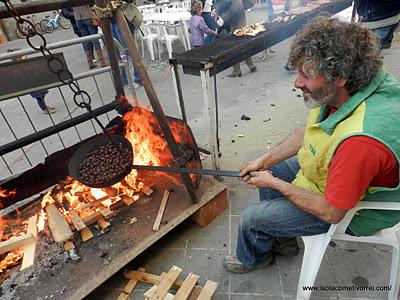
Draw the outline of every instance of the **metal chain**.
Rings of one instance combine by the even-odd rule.
[[[76,105],[81,108],[86,108],[88,112],[92,113],[91,106],[91,96],[85,91],[80,89],[76,82],[74,82],[73,76],[64,63],[60,58],[54,56],[52,52],[47,47],[47,42],[44,36],[37,31],[33,23],[29,20],[20,16],[13,5],[9,0],[0,0],[0,1],[4,3],[8,11],[16,22],[18,30],[20,31],[25,38],[29,46],[33,49],[41,52],[44,57],[47,57],[47,65],[49,70],[56,75],[59,81],[69,86],[70,89],[73,93],[73,99]],[[35,45],[31,39],[37,35],[41,40],[40,45]],[[28,24],[30,27],[29,33],[24,30],[24,24]],[[94,115],[93,117],[104,131],[104,127]],[[78,101],[78,96],[81,96],[81,102]]]

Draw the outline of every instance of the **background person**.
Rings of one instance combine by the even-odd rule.
[[[355,0],[354,4],[359,16],[359,21],[363,26],[372,30],[376,35],[380,41],[381,49],[389,49],[391,46],[395,31],[399,25],[400,19],[400,1],[386,0]]]
[[[226,256],[223,265],[226,270],[237,273],[244,273],[273,263],[274,254],[295,255],[298,251],[295,237],[326,233],[331,225],[340,222],[348,210],[355,207],[360,200],[387,201],[398,201],[399,197],[400,118],[399,84],[392,75],[383,70],[378,39],[371,31],[354,23],[348,23],[329,18],[312,22],[298,32],[290,48],[289,63],[299,73],[293,85],[303,92],[304,102],[310,109],[305,127],[295,130],[277,146],[260,157],[244,165],[240,172],[245,182],[259,189],[259,201],[246,207],[241,217],[238,233],[236,256]],[[347,230],[348,234],[363,236],[371,235],[382,229],[391,227],[400,222],[400,213],[396,211],[376,210],[360,210],[353,218]]]
[[[217,0],[215,5],[216,7],[212,12],[212,16],[216,18],[222,18],[224,24],[218,30],[218,32],[224,32],[230,34],[236,29],[246,26],[246,17],[244,9],[242,0]],[[233,65],[233,73],[226,75],[229,77],[241,77],[241,71],[240,64]],[[255,67],[251,58],[250,58],[245,61],[247,65],[252,73],[256,72],[257,68]]]
[[[202,7],[203,5],[201,1],[194,1],[191,8],[191,12],[192,16],[189,22],[190,42],[192,47],[197,47],[201,46],[205,43],[204,40],[204,35],[216,37],[217,33],[209,28],[206,24],[202,16]]]
[[[74,15],[77,25],[82,36],[87,36],[99,33],[98,32],[97,27],[92,24],[92,18],[94,14],[88,5],[84,5],[82,6],[78,6],[73,8]],[[83,42],[83,46],[84,48],[89,69],[92,69],[96,67],[93,61],[93,49],[95,49],[98,59],[102,67],[108,66],[105,60],[104,55],[98,40],[92,40],[94,41]]]

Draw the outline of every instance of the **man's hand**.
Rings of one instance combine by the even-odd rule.
[[[275,180],[275,177],[273,176],[271,171],[267,170],[263,171],[253,171],[250,173],[251,177],[245,182],[259,188],[273,188],[273,184]]]
[[[214,8],[211,12],[211,16],[215,18],[217,17],[217,14],[215,9]]]
[[[251,176],[249,172],[258,171],[264,168],[264,161],[263,157],[260,157],[243,165],[240,171],[240,175],[246,183],[250,178]]]

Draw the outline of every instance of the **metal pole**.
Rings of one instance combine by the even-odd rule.
[[[212,165],[213,169],[220,169],[219,154],[218,147],[218,143],[216,133],[216,126],[215,107],[215,103],[212,94],[212,92],[209,68],[206,65],[200,72],[203,92],[203,96],[204,104],[207,109],[209,118],[209,122],[210,126],[209,128],[210,134],[209,134],[211,150],[211,155]]]
[[[117,54],[113,42],[113,38],[109,18],[100,17],[100,25],[102,29],[104,38],[104,42],[107,50],[108,56],[110,63],[111,71],[113,76],[115,88],[117,96],[125,96],[124,88],[123,87],[119,69],[118,65]],[[98,7],[102,8],[106,8],[108,0],[96,0],[95,2]]]
[[[186,115],[184,102],[182,92],[181,84],[177,66],[177,62],[175,59],[171,59],[170,62],[170,68],[172,76],[173,84],[174,89],[178,106],[180,107],[181,113],[182,118],[185,123],[187,123],[187,119]]]
[[[134,64],[141,77],[143,86],[151,104],[155,115],[163,132],[170,150],[174,159],[178,159],[182,154],[175,141],[162,108],[148,74],[138,48],[130,30],[129,26],[123,13],[118,7],[114,12],[114,16],[120,28],[123,40],[124,40]],[[195,202],[197,202],[196,196],[193,184],[188,174],[180,174],[184,184],[191,198]]]

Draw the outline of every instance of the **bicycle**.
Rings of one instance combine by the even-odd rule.
[[[60,11],[58,11],[54,19],[51,19],[50,16],[46,16],[46,19],[43,19],[40,23],[40,24],[42,28],[45,33],[50,33],[54,32],[54,30],[60,27],[66,30],[72,27],[70,20],[69,20],[62,16]]]
[[[44,32],[40,23],[36,23],[35,19],[35,15],[30,16],[32,17],[27,16],[26,18],[27,18],[29,22],[25,22],[20,25],[16,27],[16,34],[19,38],[24,39],[25,37],[33,34],[33,28],[35,28],[36,32],[40,33],[38,34],[43,34]]]

